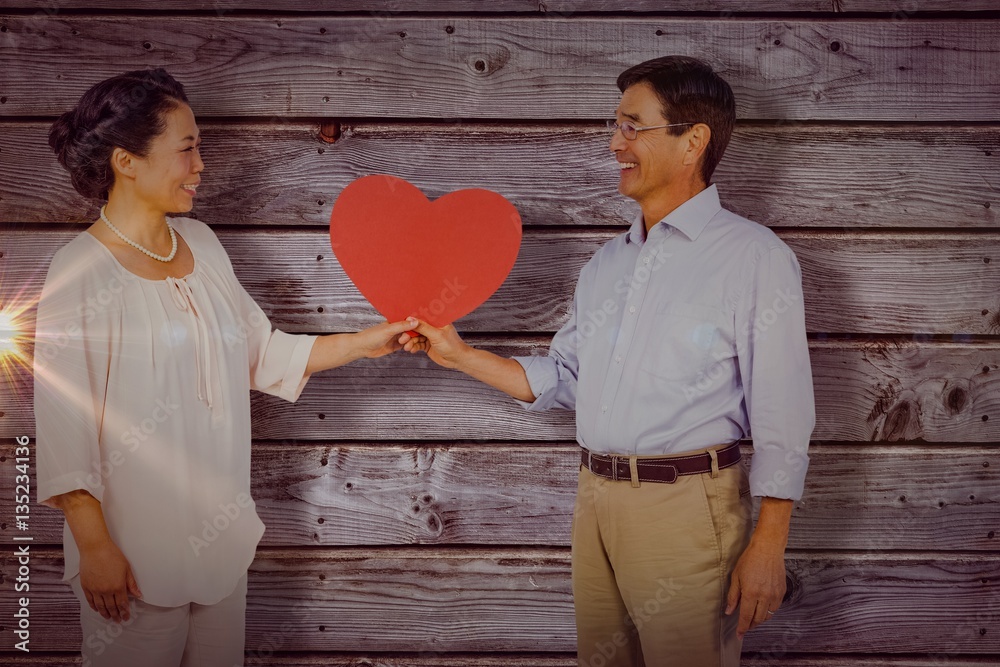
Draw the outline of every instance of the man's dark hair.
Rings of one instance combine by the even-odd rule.
[[[84,93],[75,108],[61,115],[50,129],[49,142],[59,161],[69,172],[73,186],[83,196],[94,199],[106,199],[115,179],[110,160],[114,148],[119,147],[137,156],[145,157],[153,139],[166,129],[165,114],[188,102],[182,85],[160,68],[128,72],[100,82]]]
[[[617,85],[622,92],[634,85],[645,82],[651,86],[662,103],[664,117],[668,123],[704,123],[711,129],[711,138],[703,155],[702,176],[707,186],[729,142],[735,121],[735,99],[730,86],[708,65],[694,58],[679,56],[666,56],[647,61],[631,67],[618,76]],[[676,127],[666,129],[674,135],[681,135],[688,127]]]

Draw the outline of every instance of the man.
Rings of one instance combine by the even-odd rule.
[[[436,363],[462,371],[511,395],[530,410],[576,409],[577,439],[583,448],[572,534],[572,572],[580,665],[719,667],[738,666],[743,634],[772,617],[785,593],[784,555],[793,500],[800,497],[808,461],[807,446],[815,421],[799,267],[792,251],[768,229],[722,208],[711,176],[727,145],[736,116],[731,87],[701,61],[673,56],[647,61],[624,72],[617,80],[622,93],[610,146],[620,167],[619,192],[637,202],[641,210],[628,230],[603,246],[581,271],[570,319],[553,339],[549,355],[507,359],[465,345],[451,326],[439,330],[422,322],[407,350],[424,349]],[[751,435],[755,450],[749,479],[740,461],[738,439]],[[757,529],[752,533],[750,493],[762,498]]]

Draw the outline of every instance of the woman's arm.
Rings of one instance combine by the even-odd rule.
[[[397,323],[383,323],[355,333],[333,334],[318,337],[313,345],[306,368],[305,375],[332,368],[338,367],[359,359],[380,357],[398,350],[411,339],[411,335],[404,333],[415,328],[419,322],[411,318]]]
[[[63,511],[80,553],[80,582],[89,606],[103,617],[120,623],[129,619],[129,607],[128,594],[141,598],[141,593],[127,560],[110,536],[104,517],[100,502],[85,490],[75,490],[50,498],[51,504]]]
[[[111,363],[113,321],[117,321],[121,306],[117,298],[98,304],[94,295],[123,289],[114,274],[106,271],[99,245],[76,242],[57,252],[51,263],[38,305],[33,366],[36,443],[37,496],[40,503],[63,511],[80,553],[80,582],[90,607],[107,619],[128,619],[128,594],[141,595],[126,558],[111,539],[102,510],[105,475],[93,472],[101,470],[100,426],[107,395],[106,381]]]

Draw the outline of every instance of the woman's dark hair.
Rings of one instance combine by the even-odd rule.
[[[641,63],[626,70],[617,78],[617,85],[622,92],[634,85],[645,82],[653,88],[662,103],[664,118],[670,123],[704,123],[710,127],[711,137],[702,159],[702,176],[706,185],[711,184],[711,177],[729,142],[735,122],[736,112],[734,95],[729,85],[705,63],[694,58],[679,56],[666,56]],[[667,128],[668,132],[678,135],[686,131],[685,127]]]
[[[144,158],[153,139],[165,130],[165,115],[182,104],[188,103],[183,87],[162,68],[128,72],[100,82],[84,93],[75,108],[61,115],[50,129],[49,142],[59,161],[69,172],[74,188],[83,196],[95,199],[106,199],[115,179],[110,160],[114,148],[118,147]]]

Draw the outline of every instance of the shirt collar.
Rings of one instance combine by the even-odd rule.
[[[686,201],[657,223],[667,225],[676,229],[682,233],[690,240],[696,240],[708,223],[721,209],[721,205],[716,186],[713,184]],[[638,211],[626,237],[627,242],[640,243],[645,239],[645,227],[642,212]]]

